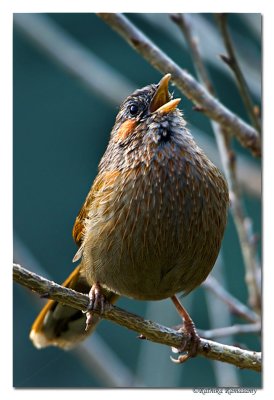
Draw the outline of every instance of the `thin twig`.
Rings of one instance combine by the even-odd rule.
[[[245,279],[248,291],[248,303],[256,312],[260,312],[261,308],[260,272],[261,269],[258,260],[256,252],[256,242],[254,239],[254,235],[250,218],[246,216],[246,214],[241,200],[240,189],[237,177],[236,166],[236,160],[232,152],[228,160],[229,164],[229,178],[228,180],[230,188],[230,200],[233,217],[238,234],[242,252],[245,268]]]
[[[261,144],[259,136],[255,129],[243,121],[223,105],[189,74],[183,70],[151,41],[132,23],[122,14],[108,13],[98,13],[99,17],[116,31],[139,53],[150,63],[161,72],[166,73],[171,73],[173,82],[187,97],[193,101],[196,106],[206,115],[227,128],[227,130],[237,138],[242,145],[252,151],[253,155],[260,156],[261,152]]]
[[[198,41],[198,37],[194,35],[191,26],[189,17],[185,14],[171,14],[170,16],[172,20],[179,28],[183,34],[186,40],[186,42],[191,53],[192,58],[195,69],[200,82],[205,86],[209,93],[215,96],[216,95],[206,68],[202,59],[199,48]]]
[[[258,323],[250,324],[236,324],[231,326],[218,328],[209,330],[198,330],[199,335],[200,335],[205,338],[210,339],[216,338],[227,337],[232,335],[243,334],[247,334],[252,333],[257,334],[261,332],[261,325],[258,321]]]
[[[254,240],[254,235],[252,231],[252,225],[247,225],[246,221],[251,221],[245,214],[240,191],[240,187],[237,174],[236,163],[236,156],[231,146],[231,136],[225,127],[218,124],[212,121],[213,128],[223,165],[224,170],[228,183],[229,187],[232,213],[239,238],[240,245],[242,250],[246,272],[246,280],[249,296],[249,303],[256,311],[260,311],[261,305],[261,300],[260,285],[258,281],[258,277],[260,268],[257,264],[256,250]],[[186,15],[180,14],[172,14],[172,19],[182,31],[188,44],[197,74],[202,83],[212,95],[216,95],[215,91],[207,72],[200,53],[197,40],[194,36],[193,30],[189,20]]]
[[[227,14],[220,13],[222,14],[216,14],[216,16],[221,34],[223,38],[224,44],[228,55],[220,55],[221,59],[230,67],[234,74],[236,79],[243,102],[245,106],[250,119],[252,123],[256,130],[260,133],[261,128],[257,113],[251,98],[249,90],[243,74],[239,65],[236,55],[231,37],[228,30],[227,21]]]
[[[231,311],[236,315],[252,323],[257,323],[260,319],[259,315],[242,303],[236,298],[229,293],[215,278],[210,275],[202,284],[203,287],[211,291],[226,304],[227,304]]]
[[[241,154],[237,154],[237,164],[238,180],[242,191],[258,198],[261,199],[261,171],[258,165],[251,159],[246,155]],[[224,171],[224,160],[221,159],[220,149],[219,145],[217,146],[217,138],[216,127],[220,128],[219,124],[218,124],[213,121],[211,122],[215,135],[215,139],[207,135],[195,126],[188,124],[191,131],[197,142],[211,160],[217,166]]]
[[[231,211],[238,235],[244,263],[245,271],[245,277],[248,293],[248,303],[256,312],[260,312],[261,308],[260,272],[261,270],[258,258],[256,253],[257,249],[256,241],[254,240],[255,236],[253,232],[251,220],[246,214],[241,195],[241,190],[238,178],[236,155],[231,146],[231,137],[224,130],[224,129],[216,124],[214,124],[213,129],[223,165],[223,167],[229,188]]]
[[[112,305],[108,303],[103,313],[95,308],[94,313],[98,313],[101,317],[112,321],[145,336],[147,340],[167,345],[176,348],[180,348],[183,342],[187,343],[186,349],[189,349],[191,345],[189,337],[181,332],[176,331],[140,317]],[[17,264],[13,264],[13,279],[18,283],[42,295],[46,295],[47,297],[84,312],[88,310],[89,300],[89,296],[61,286],[23,268]],[[243,350],[239,348],[222,344],[205,339],[201,339],[198,349],[198,354],[207,358],[221,361],[229,363],[241,368],[250,369],[256,371],[261,371],[261,353],[252,351]]]

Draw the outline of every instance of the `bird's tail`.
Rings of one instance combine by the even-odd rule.
[[[91,323],[86,332],[86,315],[79,310],[74,309],[68,306],[63,305],[53,300],[49,300],[36,318],[32,326],[30,333],[30,338],[36,348],[43,348],[49,346],[57,346],[66,349],[71,349],[93,332],[100,320],[100,316],[94,315]],[[81,264],[79,264],[66,280],[63,284],[63,286],[73,289],[82,293],[89,293],[90,286],[82,275],[80,274]],[[109,291],[106,295],[106,300],[112,304],[117,300],[119,296]]]

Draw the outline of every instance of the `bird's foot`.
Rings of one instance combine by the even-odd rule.
[[[197,332],[194,324],[192,320],[190,321],[184,321],[184,322],[183,326],[179,328],[178,332],[182,332],[184,334],[184,338],[182,344],[179,348],[172,348],[173,352],[180,353],[186,353],[184,354],[179,355],[177,359],[171,357],[171,360],[176,363],[182,363],[186,362],[189,358],[193,358],[197,355],[200,342],[200,338]]]
[[[93,317],[93,311],[98,309],[98,307],[100,312],[102,315],[105,309],[106,301],[106,299],[104,295],[103,295],[101,287],[99,283],[98,282],[94,284],[93,284],[89,292],[89,296],[90,300],[87,311],[86,312],[86,326],[85,330],[88,331],[89,327],[92,325]]]
[[[171,360],[176,363],[182,363],[186,362],[190,358],[192,358],[196,356],[198,352],[200,342],[200,338],[196,330],[195,324],[187,312],[184,308],[179,301],[176,296],[174,296],[171,298],[183,320],[183,324],[178,331],[183,333],[184,337],[182,345],[178,348],[173,348],[173,351],[177,353],[186,353],[181,355],[176,359],[171,356]]]

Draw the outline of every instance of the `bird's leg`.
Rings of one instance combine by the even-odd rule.
[[[101,285],[97,282],[92,285],[92,286],[89,292],[89,298],[90,300],[86,314],[86,326],[85,330],[87,331],[92,323],[92,311],[99,308],[101,315],[104,311],[105,307],[106,299],[102,292]]]
[[[182,305],[175,294],[171,299],[175,306],[183,321],[183,326],[178,330],[185,333],[189,339],[184,341],[181,348],[177,350],[180,352],[186,352],[186,354],[179,356],[177,360],[173,359],[171,360],[177,363],[182,363],[188,360],[188,359],[197,355],[198,347],[200,342],[200,338],[196,330],[195,324],[188,313]],[[186,348],[190,342],[191,344],[188,350]]]

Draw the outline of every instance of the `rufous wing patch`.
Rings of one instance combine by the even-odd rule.
[[[122,123],[115,136],[115,141],[123,140],[127,138],[132,133],[135,128],[137,123],[136,120],[132,119],[129,119]]]

